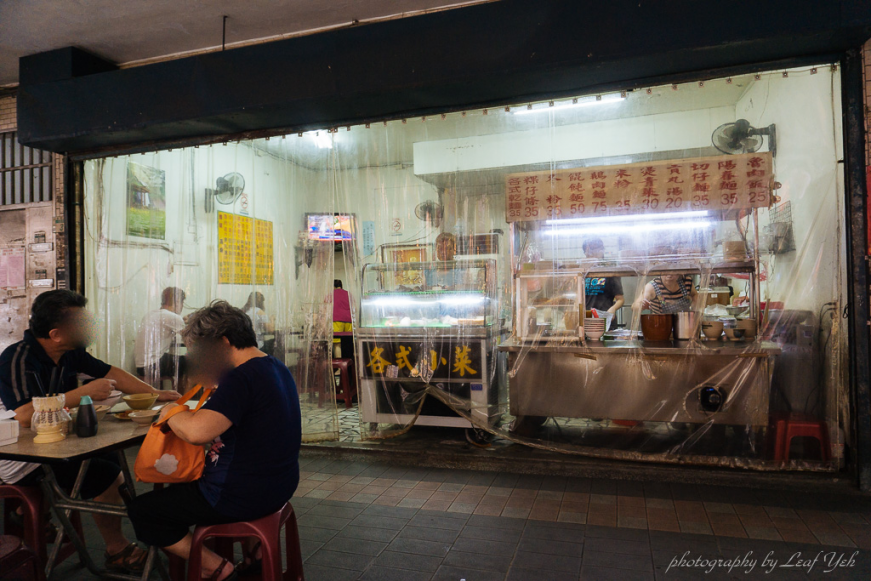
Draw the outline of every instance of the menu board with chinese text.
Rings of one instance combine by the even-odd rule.
[[[218,242],[219,284],[247,284],[270,285],[274,283],[273,234],[271,222],[218,211]]]
[[[770,182],[773,175],[771,153],[760,153],[665,161],[509,174],[506,178],[506,218],[507,222],[639,214],[651,212],[676,212],[694,210],[725,211],[770,206]]]

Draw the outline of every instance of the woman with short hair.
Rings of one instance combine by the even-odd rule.
[[[190,527],[255,520],[276,512],[291,498],[299,482],[298,456],[301,440],[301,421],[298,394],[291,373],[281,362],[259,350],[251,320],[243,311],[223,301],[217,301],[191,315],[182,334],[187,346],[192,377],[217,388],[199,411],[175,413],[167,423],[179,438],[191,444],[207,446],[205,469],[199,480],[150,492],[135,498],[127,509],[138,539],[185,559],[189,557],[192,538]],[[234,579],[237,575],[233,565],[204,547],[202,555],[202,577],[216,581]],[[178,404],[169,404],[161,412],[161,418]]]

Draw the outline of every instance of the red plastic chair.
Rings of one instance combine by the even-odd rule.
[[[45,581],[44,572],[41,568],[34,552],[23,544],[20,538],[13,536],[0,536],[0,580],[29,581]]]
[[[197,527],[194,531],[188,568],[188,581],[199,581],[201,577],[201,566],[202,548],[206,539],[211,538],[225,539],[230,541],[230,549],[233,541],[241,541],[250,537],[255,537],[261,542],[262,560],[263,565],[261,580],[266,581],[304,581],[304,577],[296,517],[291,504],[287,503],[281,510],[273,514],[254,521]],[[283,526],[285,530],[285,551],[287,558],[287,571],[281,572],[282,560],[280,545],[280,531]],[[225,558],[226,544],[218,552]]]
[[[343,399],[345,404],[346,409],[351,408],[353,398],[357,393],[357,385],[354,364],[354,360],[349,358],[332,359],[332,367],[334,371],[339,370],[340,374],[340,378],[336,393],[336,400]],[[341,388],[341,395],[338,389]]]
[[[794,414],[772,414],[770,418],[769,433],[772,442],[770,451],[775,462],[789,461],[789,453],[792,439],[796,437],[811,437],[818,440],[820,447],[820,454],[822,462],[828,462],[831,457],[831,451],[826,423],[804,414],[792,413]]]
[[[26,545],[33,549],[43,567],[47,565],[47,543],[54,541],[45,537],[47,507],[40,489],[32,486],[20,486],[9,484],[0,484],[0,498],[5,499],[4,522],[4,534],[15,534],[20,533]],[[18,503],[23,508],[24,524],[24,531],[14,531],[9,516]],[[58,563],[62,562],[71,555],[78,554],[72,542],[67,541],[63,543],[57,558]],[[71,512],[70,519],[80,538],[84,539],[80,516],[77,512]],[[18,501],[14,503],[7,502],[10,500]]]

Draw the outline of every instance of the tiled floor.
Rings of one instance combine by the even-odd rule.
[[[452,470],[405,469],[400,467],[317,459],[304,461],[297,496],[305,498],[489,516],[526,519],[543,522],[560,522],[654,531],[691,533],[717,536],[833,545],[871,550],[871,498],[858,497],[820,498],[816,495],[735,488],[594,479],[537,476]]]
[[[524,475],[463,470],[412,468],[384,463],[342,461],[307,456],[301,460],[302,479],[293,503],[297,514],[307,581],[376,580],[523,581],[673,579],[871,579],[871,498],[856,495],[832,496],[767,490]],[[63,564],[56,578],[74,580],[91,578],[71,563]],[[85,518],[88,543],[96,559],[102,559],[93,523]],[[806,567],[816,558],[809,575]],[[843,556],[840,567],[833,566]]]

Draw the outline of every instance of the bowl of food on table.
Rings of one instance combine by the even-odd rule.
[[[136,410],[128,414],[128,418],[137,424],[142,425],[149,425],[156,420],[160,412],[159,410]]]
[[[159,395],[155,393],[138,393],[136,394],[131,394],[123,396],[123,401],[131,408],[135,410],[146,410],[152,407],[158,399]]]
[[[124,393],[118,390],[113,390],[106,399],[92,402],[96,405],[100,405],[107,406],[110,408],[117,404],[121,399]]]

